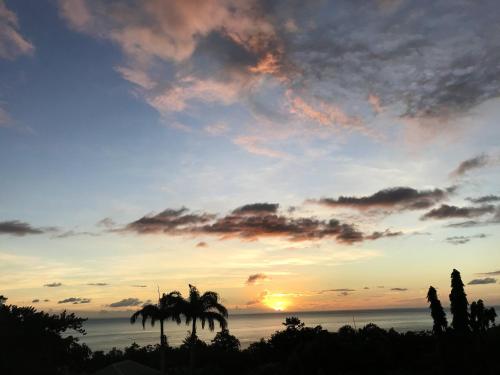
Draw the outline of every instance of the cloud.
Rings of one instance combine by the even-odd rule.
[[[257,284],[261,281],[264,281],[269,279],[270,278],[266,275],[262,273],[256,273],[258,274],[253,274],[248,276],[246,283],[248,285],[253,285]]]
[[[256,305],[262,303],[263,300],[270,294],[269,291],[265,290],[260,293],[259,294],[256,299],[249,301],[245,304],[248,306]]]
[[[144,303],[140,300],[136,298],[126,298],[119,301],[109,304],[109,307],[123,307],[138,306]]]
[[[341,196],[337,199],[331,198],[322,198],[318,200],[309,200],[309,202],[316,203],[329,207],[343,207],[354,208],[360,210],[376,209],[395,210],[399,211],[404,210],[415,210],[429,208],[433,206],[437,203],[447,198],[455,189],[454,187],[448,188],[444,190],[440,189],[426,190],[418,190],[407,187],[394,187],[381,190],[369,196],[358,197],[346,196]]]
[[[58,304],[64,304],[68,303],[75,304],[86,304],[91,302],[91,299],[85,298],[71,297],[69,298],[68,298],[58,301]]]
[[[250,153],[261,156],[280,159],[287,159],[289,156],[285,153],[278,151],[272,149],[262,144],[263,142],[262,138],[258,136],[238,136],[232,142],[241,147]]]
[[[221,239],[239,238],[245,240],[257,240],[261,238],[272,237],[281,238],[291,241],[298,241],[317,240],[331,238],[341,243],[350,244],[367,240],[374,240],[384,237],[392,237],[402,234],[398,232],[394,233],[388,230],[382,232],[364,233],[360,231],[352,224],[342,223],[336,219],[322,220],[313,217],[293,218],[278,213],[278,204],[256,203],[237,208],[227,215],[220,217],[212,214],[202,213],[197,214],[188,212],[186,208],[176,209],[167,209],[156,215],[145,216],[125,226],[121,231],[142,234],[162,233],[170,235],[210,235],[217,236]]]
[[[250,113],[249,123],[257,123],[263,118],[270,119],[269,112],[279,113],[283,121],[274,121],[273,126],[277,128],[285,122],[288,127],[308,123],[294,136],[301,137],[304,133],[317,135],[317,125],[333,132],[338,128],[368,134],[379,132],[366,126],[378,113],[392,111],[396,116],[424,121],[429,118],[453,118],[492,98],[498,97],[500,90],[499,74],[500,42],[490,35],[498,35],[497,6],[494,1],[487,1],[479,8],[472,1],[439,0],[435,5],[409,1],[394,7],[380,6],[380,2],[370,2],[361,7],[350,1],[326,2],[295,2],[255,0],[237,1],[152,0],[146,2],[135,0],[118,3],[101,0],[59,0],[59,12],[71,28],[99,39],[110,41],[120,48],[125,58],[114,69],[134,86],[135,93],[169,119],[186,109],[195,119],[204,106],[239,104]],[[233,141],[249,152],[272,157],[284,156],[268,147],[264,141],[244,132]],[[272,98],[258,108],[251,103],[254,97]]]
[[[203,248],[208,247],[208,244],[206,242],[202,241],[200,243],[199,241],[196,245],[196,247]]]
[[[394,291],[406,291],[409,289],[405,288],[395,287],[397,288],[392,288],[389,290]]]
[[[460,207],[443,204],[438,208],[433,209],[428,212],[421,217],[421,220],[434,219],[466,218],[472,218],[495,212],[495,207],[491,205],[486,205],[478,207]]]
[[[93,286],[107,286],[110,284],[102,282],[97,282],[99,283],[89,283],[86,285]]]
[[[96,225],[99,227],[103,227],[107,229],[112,229],[117,226],[113,219],[106,217],[98,222]]]
[[[446,241],[452,244],[457,245],[465,244],[469,242],[473,239],[480,238],[485,238],[488,236],[485,234],[476,234],[478,235],[464,236],[455,236],[446,238]]]
[[[22,236],[36,234],[41,234],[52,231],[56,228],[39,228],[33,227],[28,223],[16,220],[12,220],[10,221],[6,221],[0,222],[0,234],[7,234],[17,236]]]
[[[141,288],[145,288],[148,286],[146,285],[130,285],[133,287]]]
[[[82,236],[97,237],[101,235],[98,233],[91,232],[85,231],[79,231],[69,230],[56,235],[54,235],[50,238],[58,239],[71,238],[71,237]]]
[[[483,196],[476,198],[465,198],[469,201],[473,203],[479,204],[483,204],[487,203],[496,202],[500,201],[500,196],[492,195],[485,195],[487,196]]]
[[[9,59],[13,59],[19,56],[32,54],[35,48],[27,39],[20,34],[19,29],[19,23],[16,14],[8,9],[7,8],[3,0],[0,0],[0,58]]]
[[[335,289],[328,289],[319,291],[318,293],[321,294],[333,292],[337,292],[341,294],[339,295],[347,295],[350,293],[355,291],[355,289],[345,288],[339,288]]]
[[[209,134],[213,136],[218,136],[226,133],[230,130],[227,124],[219,122],[214,124],[208,125],[204,127],[204,131]]]
[[[37,303],[41,301],[38,299],[34,299],[33,298],[32,303]]]
[[[43,285],[46,287],[59,287],[63,285],[62,283],[58,282],[52,282],[54,283],[50,283]]]
[[[458,177],[464,175],[471,170],[478,169],[483,167],[489,164],[490,160],[489,156],[485,154],[482,154],[475,157],[466,160],[460,163],[458,167],[450,173],[451,176]]]
[[[253,203],[255,204],[250,204],[242,206],[233,210],[233,215],[250,215],[273,214],[277,213],[280,204],[268,203]]]
[[[50,300],[49,299],[45,299],[42,301],[46,302],[50,302]]]
[[[494,271],[481,273],[483,275],[491,275],[496,276],[496,275],[500,276],[500,270],[496,270],[498,271]]]
[[[5,127],[10,127],[12,122],[12,119],[10,115],[4,108],[0,107],[0,128]]]
[[[496,283],[497,280],[495,278],[485,277],[487,278],[479,279],[474,279],[469,282],[468,285],[477,285],[492,284]]]

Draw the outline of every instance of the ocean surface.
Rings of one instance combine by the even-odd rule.
[[[275,331],[283,329],[282,324],[287,316],[298,316],[307,326],[312,327],[319,325],[330,331],[336,331],[342,326],[348,324],[359,328],[369,323],[373,323],[385,329],[393,328],[399,332],[409,331],[430,330],[432,326],[432,320],[428,309],[392,309],[388,310],[366,310],[319,312],[286,312],[251,314],[234,314],[229,317],[229,331],[240,340],[242,348],[246,348],[253,342],[257,341],[261,338],[269,338]],[[80,338],[81,342],[86,343],[93,351],[100,350],[108,351],[114,347],[121,349],[135,342],[140,345],[155,344],[159,342],[159,325],[157,324],[153,327],[148,323],[144,330],[140,321],[132,325],[128,318],[109,318],[107,319],[90,319],[83,324],[88,334]],[[169,345],[174,346],[179,346],[187,335],[190,328],[184,324],[178,325],[169,321],[166,325],[166,333]],[[212,340],[217,331],[211,332],[207,329],[203,330],[198,326],[199,338],[208,343]]]

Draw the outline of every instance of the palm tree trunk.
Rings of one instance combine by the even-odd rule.
[[[165,361],[165,341],[164,328],[164,324],[163,320],[160,320],[160,331],[161,335],[160,340],[160,370],[162,374],[166,374]]]
[[[196,359],[196,345],[197,341],[196,328],[196,318],[194,318],[192,324],[191,340],[190,355],[190,374],[192,375],[194,374]]]

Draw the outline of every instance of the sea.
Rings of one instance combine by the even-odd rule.
[[[428,330],[432,329],[432,320],[428,309],[413,309],[359,310],[351,311],[294,312],[283,312],[244,314],[231,314],[228,321],[229,332],[239,338],[242,348],[246,348],[253,342],[268,338],[276,331],[284,328],[282,324],[287,316],[297,316],[309,327],[321,326],[330,331],[336,331],[345,324],[360,328],[369,323],[373,323],[384,329],[394,328],[398,332]],[[122,349],[135,342],[141,346],[149,344],[153,345],[159,343],[159,324],[151,327],[149,320],[144,329],[140,321],[132,325],[128,318],[108,318],[104,319],[89,319],[83,324],[87,334],[80,337],[80,341],[86,344],[94,351],[100,350],[108,351],[113,348]],[[169,321],[166,325],[166,333],[169,345],[174,347],[181,345],[191,327],[184,324],[179,325]],[[213,339],[218,329],[213,332],[198,326],[199,338],[208,343]]]

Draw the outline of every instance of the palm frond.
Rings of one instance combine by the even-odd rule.
[[[208,326],[211,332],[215,329],[215,322],[219,323],[221,329],[226,329],[227,327],[227,321],[225,317],[221,314],[217,312],[209,311],[203,314],[200,318],[201,321],[205,320],[208,322]]]

